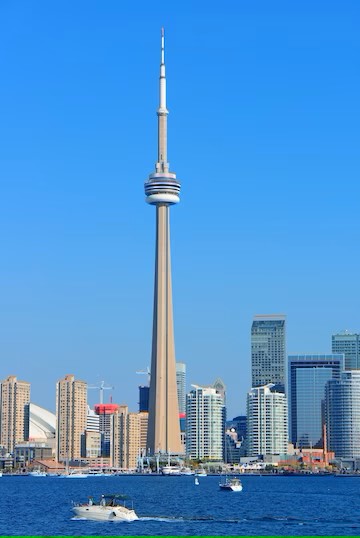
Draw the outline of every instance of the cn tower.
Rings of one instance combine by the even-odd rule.
[[[154,300],[151,371],[149,398],[149,412],[147,442],[147,448],[151,454],[164,453],[181,453],[180,431],[176,381],[175,349],[174,344],[173,317],[171,271],[170,248],[170,231],[169,218],[171,205],[179,203],[180,184],[175,173],[169,171],[169,164],[167,160],[167,120],[168,112],[166,104],[166,83],[164,49],[164,31],[162,28],[161,37],[161,50],[159,92],[159,106],[157,110],[158,122],[158,156],[154,171],[145,183],[146,202],[156,207],[156,234]]]

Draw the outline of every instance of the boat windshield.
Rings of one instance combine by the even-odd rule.
[[[115,506],[121,504],[126,500],[130,498],[126,495],[120,494],[106,494],[108,495],[103,495],[102,494],[100,503],[102,503],[106,505],[107,506]]]

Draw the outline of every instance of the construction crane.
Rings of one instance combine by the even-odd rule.
[[[145,375],[149,376],[148,377],[148,386],[150,386],[150,382],[151,374],[149,366],[147,366],[145,370],[142,370],[136,371],[136,374]]]
[[[115,388],[112,386],[107,386],[105,385],[105,381],[101,381],[100,384],[101,385],[88,385],[88,389],[99,389],[100,393],[100,404],[103,404],[103,391],[106,390],[110,390]]]

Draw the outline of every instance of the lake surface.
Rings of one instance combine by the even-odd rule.
[[[190,476],[173,477],[124,475],[117,477],[74,479],[19,477],[0,477],[1,508],[0,513],[0,535],[144,535],[340,535],[360,535],[360,477],[305,476],[301,477],[261,476],[246,476],[242,478],[244,489],[239,493],[221,491],[218,486],[219,477],[210,476],[199,479],[199,486],[194,486],[194,478]],[[126,493],[134,499],[134,507],[141,520],[132,523],[110,522],[95,522],[73,518],[70,502],[86,502],[89,495],[99,496],[103,493]]]

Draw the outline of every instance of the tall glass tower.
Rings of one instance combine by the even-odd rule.
[[[285,390],[286,363],[285,318],[285,315],[258,315],[254,317],[251,330],[251,351],[252,373],[252,387],[264,386],[270,383],[278,385],[277,390]]]
[[[289,355],[288,362],[289,381],[288,385],[289,419],[290,441],[299,448],[323,448],[324,401],[325,397],[325,387],[327,382],[332,379],[340,379],[340,373],[343,369],[344,359],[344,354],[314,355]]]
[[[340,380],[332,380],[327,383],[326,388],[326,418],[328,449],[334,451],[336,456],[340,458],[360,458],[360,371],[355,370],[351,371],[346,371],[341,374]]]
[[[166,104],[166,83],[164,49],[164,32],[162,28],[161,39],[161,56],[160,67],[158,121],[158,156],[154,171],[145,183],[146,202],[156,207],[156,238],[153,325],[151,371],[149,398],[149,415],[147,439],[147,448],[151,454],[164,453],[182,453],[180,434],[175,362],[171,273],[170,250],[170,227],[169,222],[170,206],[179,202],[180,184],[174,172],[170,172],[167,157],[167,118],[168,112]]]
[[[332,335],[332,353],[343,353],[345,357],[345,370],[351,370],[360,369],[360,334],[356,333],[351,333],[348,331],[345,331]]]
[[[176,374],[177,390],[178,398],[179,414],[186,414],[186,364],[181,362],[176,362]]]

